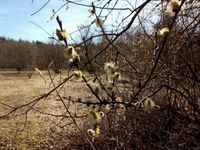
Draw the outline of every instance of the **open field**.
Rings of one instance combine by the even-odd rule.
[[[142,149],[199,149],[200,138],[199,128],[199,124],[191,120],[194,118],[185,117],[181,112],[169,112],[169,109],[172,109],[164,98],[164,92],[159,92],[154,98],[155,103],[160,106],[158,108],[144,109],[142,107],[128,108],[127,106],[125,113],[122,115],[116,115],[116,111],[113,109],[105,116],[100,125],[100,135],[97,140],[93,143],[97,149],[111,149],[116,146],[119,149],[124,149],[124,145],[129,148]],[[11,115],[1,118],[0,119],[0,133],[0,149],[20,149],[28,149],[32,150],[49,149],[55,150],[60,149],[72,150],[77,149],[89,149],[87,143],[83,138],[67,112],[55,91],[46,98],[44,98],[37,102],[18,110]],[[51,81],[47,72],[43,71],[44,77],[43,79],[37,72],[33,72],[32,77],[28,79],[28,72],[22,72],[19,74],[13,71],[2,71],[0,74],[0,117],[6,114],[15,108],[32,101],[45,94],[53,88]],[[82,101],[93,100],[93,96],[86,86],[85,83],[80,80],[69,79],[63,87],[57,89],[64,99],[64,103],[68,106],[70,105],[69,110],[74,117],[76,114],[76,122],[85,134],[90,125],[86,116],[89,110],[84,106],[72,102],[75,100],[82,99]],[[67,73],[64,72],[60,75],[56,75],[52,73],[53,80],[56,85],[63,81],[63,79],[67,77]],[[90,74],[84,73],[87,78],[91,78]],[[179,100],[177,105],[184,106]],[[93,81],[88,81],[91,86]],[[120,83],[118,89],[120,89],[122,85]],[[174,117],[172,122],[169,118]],[[69,96],[71,97],[71,101],[69,101]],[[191,111],[192,109],[187,108]]]
[[[78,130],[72,125],[65,126],[71,123],[71,118],[63,118],[62,115],[66,113],[62,103],[56,96],[55,92],[48,97],[41,100],[36,104],[34,105],[26,115],[26,113],[29,109],[29,107],[26,107],[18,111],[11,116],[6,117],[0,120],[0,133],[1,131],[0,140],[0,149],[41,149],[39,148],[48,149],[56,149],[55,140],[54,134],[63,131],[69,136],[74,134]],[[7,113],[13,109],[4,105],[4,103],[8,105],[13,107],[17,107],[21,105],[31,101],[42,95],[46,92],[53,88],[48,77],[47,73],[44,73],[47,83],[45,86],[44,80],[36,72],[32,75],[31,79],[28,79],[28,72],[22,72],[21,74],[17,74],[17,72],[9,71],[0,72],[0,102],[3,104],[0,104],[0,114],[1,116]],[[93,97],[88,93],[88,89],[85,86],[83,82],[79,81],[68,81],[65,85],[61,90],[62,96],[70,96],[74,99],[82,98],[83,99],[87,99]],[[84,108],[76,108],[79,106],[73,106],[69,109],[78,109],[80,114],[77,115],[84,114]],[[53,81],[57,84],[62,80],[59,75],[58,74]],[[70,138],[65,139],[65,146],[69,142]],[[65,72],[61,77],[62,78],[67,77]],[[67,99],[65,104],[68,104]],[[81,125],[81,122],[77,122]]]

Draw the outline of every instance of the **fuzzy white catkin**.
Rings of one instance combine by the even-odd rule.
[[[172,16],[171,17],[175,15],[175,11],[176,13],[179,7],[180,7],[181,1],[182,0],[169,0],[171,1],[167,4],[166,11],[168,14],[168,15]]]
[[[116,63],[110,62],[109,62],[105,64],[104,69],[104,70],[108,75],[113,74],[114,74],[117,68],[118,67],[114,64]]]
[[[104,21],[100,18],[97,18],[95,21],[97,27],[102,27],[104,25]]]
[[[95,131],[92,129],[88,129],[87,132],[88,135],[94,137],[95,135]]]
[[[58,29],[56,29],[56,34],[59,40],[65,40],[69,39],[69,36],[65,28],[63,31],[62,31]]]

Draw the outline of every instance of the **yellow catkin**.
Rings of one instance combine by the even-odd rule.
[[[101,119],[101,117],[98,111],[97,113],[95,110],[91,110],[89,113],[88,117],[91,124],[94,125],[100,123]]]
[[[149,109],[154,108],[155,107],[155,103],[151,98],[147,98],[144,102],[144,108]]]
[[[98,125],[95,129],[95,138],[98,138],[100,134],[100,129]]]
[[[102,112],[106,113],[105,114],[109,113],[110,109],[110,105],[108,104],[104,105],[102,107]]]
[[[82,71],[78,70],[80,71],[74,71],[74,79],[78,80],[81,79],[82,75],[83,77]]]
[[[169,28],[168,27],[164,27],[158,31],[158,35],[160,36],[164,36],[168,34],[169,32]]]

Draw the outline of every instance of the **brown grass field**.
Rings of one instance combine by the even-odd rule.
[[[28,108],[21,109],[12,115],[2,119],[0,119],[0,133],[1,131],[0,140],[0,149],[56,149],[60,146],[56,143],[55,139],[59,139],[59,132],[66,132],[66,136],[72,135],[77,132],[78,132],[74,125],[70,125],[71,121],[72,120],[69,118],[56,117],[52,115],[61,115],[65,114],[65,110],[60,100],[56,96],[55,92],[46,99],[41,100],[25,115]],[[31,101],[53,88],[48,77],[47,73],[45,73],[45,77],[48,83],[45,86],[44,80],[36,73],[33,74],[31,79],[28,79],[28,72],[22,72],[21,74],[17,74],[17,72],[11,71],[4,71],[0,73],[0,102],[16,107]],[[61,92],[63,96],[70,96],[74,99],[83,98],[87,99],[92,97],[84,83],[80,81],[68,81],[65,85]],[[12,109],[0,104],[0,114],[1,116],[7,113]],[[57,75],[54,80],[55,84],[58,84],[61,79],[67,76],[67,73],[63,73],[61,77]],[[75,111],[72,109],[78,109],[83,115],[84,110],[78,106],[71,106],[71,112]],[[66,139],[63,139],[66,146],[70,143],[70,138]],[[81,122],[78,120],[79,125],[82,126],[82,120]],[[59,143],[63,144],[61,141]]]
[[[28,106],[18,110],[11,115],[2,118],[2,116],[14,109],[4,105],[6,104],[12,107],[19,107],[22,105],[32,101],[50,91],[53,87],[47,71],[43,71],[46,82],[45,84],[44,79],[36,72],[34,72],[30,80],[28,77],[28,72],[22,72],[19,74],[14,71],[0,71],[0,138],[0,150],[51,150],[63,149],[66,150],[85,150],[89,149],[87,143],[73,122],[57,95],[55,91],[46,98],[42,99],[32,107]],[[157,99],[153,99],[161,107],[158,109],[146,110],[141,108],[131,109],[127,109],[125,114],[116,116],[115,109],[101,122],[101,134],[97,141],[94,142],[95,146],[100,149],[111,149],[116,146],[120,149],[126,149],[124,145],[128,148],[143,149],[159,149],[160,146],[163,149],[199,149],[199,125],[188,121],[184,116],[178,116],[168,112],[167,101],[158,101],[164,97],[162,95],[158,95]],[[78,125],[85,134],[90,125],[86,116],[90,109],[84,105],[78,105],[77,103],[73,103],[74,100],[82,99],[82,101],[93,100],[94,97],[85,84],[85,83],[80,80],[71,79],[65,83],[63,87],[57,89],[62,97],[69,98],[70,95],[72,102],[67,99],[63,99],[66,105],[70,106],[69,110],[73,116],[77,115],[76,121]],[[60,83],[63,79],[67,77],[67,72],[63,72],[61,76],[51,73],[53,80],[56,85]],[[174,116],[174,120],[170,125],[167,117]],[[88,80],[92,77],[87,73],[83,73]],[[110,129],[113,129],[112,138],[109,137]],[[89,80],[89,84],[93,87],[93,82]],[[166,125],[169,125],[170,130],[166,129]],[[112,127],[107,127],[110,123]]]

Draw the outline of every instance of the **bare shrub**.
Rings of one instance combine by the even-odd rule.
[[[74,4],[81,7],[88,7],[91,14],[92,20],[89,24],[79,29],[80,33],[81,41],[68,45],[69,37],[66,29],[63,28],[64,21],[57,16],[58,29],[56,30],[57,39],[63,46],[65,56],[73,70],[69,70],[68,76],[57,84],[49,71],[55,63],[53,62],[48,62],[48,70],[50,83],[54,87],[43,95],[28,103],[18,107],[8,106],[12,110],[7,114],[2,115],[1,118],[8,116],[18,110],[28,106],[30,111],[40,101],[49,97],[52,93],[56,93],[56,97],[62,103],[62,107],[65,111],[59,124],[62,124],[65,118],[69,118],[72,123],[65,126],[73,125],[79,133],[79,141],[73,141],[72,145],[77,149],[186,149],[199,148],[199,127],[200,123],[199,92],[199,61],[197,57],[199,54],[199,44],[197,38],[199,38],[199,14],[196,10],[200,7],[200,3],[196,0],[188,0],[153,1],[149,0],[143,1],[138,1],[134,4],[127,0],[123,1],[95,1],[90,4],[86,4],[79,2],[74,2],[66,0],[61,8],[70,4]],[[80,97],[73,98],[69,93],[64,92],[63,86],[69,82],[72,78],[76,81],[84,82],[89,91],[89,96],[87,100]],[[117,19],[109,24],[109,18],[113,15],[117,16]],[[100,42],[92,42],[96,37],[101,38]],[[98,34],[89,34],[94,32],[90,28],[94,27]],[[90,74],[90,78],[85,74],[86,67]],[[52,20],[57,12],[53,11]],[[78,114],[82,114],[81,122]],[[88,125],[81,124],[85,121]],[[88,29],[83,32],[83,28]],[[82,53],[77,52],[81,49]],[[76,109],[82,107],[82,109]]]

